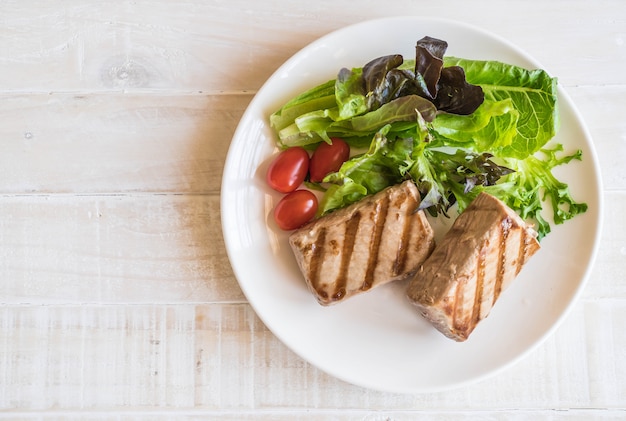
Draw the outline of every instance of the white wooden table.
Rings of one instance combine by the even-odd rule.
[[[153,420],[186,419],[281,420],[312,419],[359,420],[540,419],[626,419],[626,127],[626,1],[501,1],[319,0],[310,2],[233,0],[139,1],[0,1],[0,401],[0,420]],[[335,29],[366,19],[407,14],[445,17],[480,26],[508,39],[537,58],[567,89],[591,131],[600,160],[605,202],[604,223],[599,255],[584,293],[562,325],[538,348],[516,365],[487,380],[454,391],[417,395],[389,394],[362,389],[331,377],[298,358],[267,330],[244,299],[227,259],[220,222],[220,186],[224,160],[237,122],[258,88],[291,55],[315,39]]]

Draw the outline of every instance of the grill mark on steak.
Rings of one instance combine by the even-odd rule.
[[[410,235],[413,229],[413,223],[415,219],[410,217],[414,213],[413,209],[408,208],[405,217],[405,222],[404,227],[399,244],[397,256],[393,266],[393,274],[397,275],[404,272],[408,256],[408,248],[409,250],[411,240]],[[421,225],[420,229],[422,232],[424,228],[422,222],[418,221]],[[420,236],[419,241],[423,238]]]
[[[310,280],[311,285],[319,294],[325,298],[327,298],[327,294],[324,290],[324,288],[320,288],[319,281],[319,276],[324,256],[324,246],[326,234],[326,229],[322,228],[312,246],[312,252],[310,262],[310,268],[308,276]]]
[[[478,256],[477,263],[477,274],[476,287],[473,306],[471,318],[475,324],[479,322],[481,318],[482,299],[484,292],[484,288],[485,272],[486,262],[485,253],[481,251]]]
[[[361,219],[361,212],[355,212],[347,223],[345,229],[343,243],[342,254],[336,290],[332,297],[335,301],[341,299],[346,293],[346,286],[348,278],[349,266],[356,241],[356,237],[359,227]]]
[[[370,215],[373,217],[375,228],[373,231],[370,243],[368,262],[363,284],[360,289],[364,291],[370,289],[373,283],[375,270],[378,262],[381,238],[387,221],[387,217],[390,200],[388,193],[376,204],[376,210]]]
[[[492,305],[493,306],[499,297],[502,290],[502,286],[504,278],[504,274],[506,269],[506,253],[507,241],[512,223],[510,217],[504,218],[499,226],[499,232],[498,232],[500,239],[498,253],[498,262]]]
[[[520,272],[523,266],[529,257],[530,243],[533,239],[531,235],[528,234],[528,232],[524,231],[521,236],[521,242],[519,250],[516,268],[516,274]]]
[[[463,301],[465,286],[468,279],[464,279],[463,281],[458,283],[457,288],[455,292],[455,296],[454,300],[452,318],[452,325],[456,329],[462,331],[465,324],[463,322]]]

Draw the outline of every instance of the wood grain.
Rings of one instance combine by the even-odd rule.
[[[79,196],[53,195],[49,196],[3,196],[0,201],[0,257],[0,275],[3,279],[0,288],[3,303],[45,304],[50,303],[154,303],[242,301],[243,297],[234,277],[225,252],[220,225],[219,195],[141,195]]]
[[[362,0],[357,7],[329,0],[319,0],[314,3],[274,1],[261,7],[246,0],[235,0],[227,2],[191,0],[179,7],[173,7],[166,1],[123,1],[110,5],[86,5],[80,0],[63,0],[53,3],[37,2],[36,12],[29,2],[9,2],[3,10],[2,48],[0,58],[5,72],[21,76],[4,80],[3,90],[27,92],[82,91],[104,90],[123,91],[138,90],[202,92],[238,92],[258,89],[277,67],[306,44],[331,31],[362,20],[403,15],[431,16],[463,21],[491,31],[507,39],[532,54],[567,86],[624,84],[622,73],[614,64],[623,59],[626,21],[620,0],[596,0],[591,11],[588,1],[548,2],[537,0],[517,0],[504,3],[487,0],[473,1],[470,8],[461,0],[421,3],[405,0],[386,1]],[[549,38],[540,32],[542,28],[549,28]],[[571,61],[559,59],[571,56]]]
[[[232,136],[243,113],[252,98],[251,94],[189,95],[112,94],[103,93],[94,95],[56,94],[21,94],[0,96],[0,117],[4,123],[0,128],[0,135],[5,153],[0,155],[0,193],[7,194],[105,193],[136,192],[210,194],[219,193],[224,162]],[[626,172],[620,158],[625,152],[626,126],[622,108],[611,106],[626,95],[626,85],[597,87],[571,87],[566,90],[588,126],[602,164],[600,170],[606,190],[626,190]]]
[[[158,192],[202,194],[219,192],[224,160],[236,126],[251,97],[247,95],[187,95],[97,94],[93,95],[63,94],[0,94],[0,118],[4,123],[0,128],[0,132],[4,153],[0,155],[0,193],[19,194]]]
[[[94,408],[117,410],[139,407],[154,411],[164,407],[216,411],[278,410],[285,402],[296,402],[294,409],[310,408],[317,411],[352,410],[359,408],[380,408],[391,413],[416,408],[433,412],[445,406],[446,411],[487,411],[491,408],[510,408],[532,411],[556,401],[564,408],[580,409],[595,408],[620,409],[626,386],[624,367],[610,356],[625,357],[626,333],[618,327],[626,315],[623,299],[608,303],[582,301],[559,329],[543,344],[504,375],[481,381],[477,386],[450,392],[416,395],[380,393],[345,384],[309,365],[291,352],[270,333],[246,304],[167,305],[7,306],[0,308],[0,351],[3,356],[0,378],[3,384],[21,384],[20,388],[3,388],[0,398],[0,409],[59,410],[79,411]],[[521,396],[517,391],[518,384],[523,384],[527,391]],[[587,348],[577,347],[581,339],[588,344]],[[602,332],[588,327],[607,326]]]
[[[535,419],[614,420],[626,418],[626,277],[626,224],[626,118],[626,4],[620,0],[495,1],[491,0],[420,2],[408,0],[374,1],[319,0],[314,2],[219,0],[86,2],[82,0],[43,1],[3,1],[0,16],[0,65],[3,77],[0,89],[0,195],[0,420],[354,420],[518,420]],[[458,20],[492,31],[532,54],[565,87],[589,127],[599,159],[604,191],[604,223],[597,261],[581,297],[560,326],[541,345],[511,367],[474,385],[447,392],[416,395],[381,393],[349,385],[313,367],[284,346],[258,318],[240,290],[227,258],[220,221],[220,191],[224,161],[239,119],[261,85],[287,59],[310,42],[334,30],[363,20],[400,15],[432,16]]]

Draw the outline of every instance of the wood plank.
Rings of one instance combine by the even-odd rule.
[[[608,192],[604,194],[605,206],[603,217],[603,225],[598,254],[586,287],[582,294],[584,298],[601,300],[618,298],[622,299],[626,297],[626,285],[624,281],[624,264],[626,257],[626,233],[624,229],[614,228],[623,226],[623,219],[626,212],[626,195],[622,192]]]
[[[378,411],[374,414],[402,417],[403,411],[439,411],[445,407],[447,412],[517,410],[535,412],[542,408],[571,409],[581,417],[589,407],[623,411],[622,401],[626,388],[623,360],[626,347],[626,332],[619,327],[626,316],[626,300],[600,301],[581,301],[559,329],[534,351],[511,368],[471,386],[451,391],[418,395],[381,393],[346,384],[312,367],[291,352],[269,332],[246,304],[180,305],[0,306],[0,410],[16,415],[23,411],[123,411],[134,407],[153,414],[167,408],[197,411],[261,411],[292,411],[285,415],[304,414],[309,410],[325,412]]]
[[[0,130],[0,136],[3,152],[0,156],[0,193],[20,194],[41,193],[79,193],[160,192],[215,193],[219,192],[224,162],[230,141],[240,118],[252,96],[246,95],[91,95],[48,94],[42,95],[3,95],[0,102],[0,119],[4,122]]]
[[[337,7],[335,0],[318,0],[314,5],[298,2],[274,7],[256,6],[245,0],[235,0],[227,3],[193,0],[173,9],[167,0],[125,2],[119,7],[106,4],[85,6],[81,0],[66,0],[61,3],[38,4],[36,14],[29,3],[15,2],[4,9],[0,29],[0,59],[5,77],[2,90],[19,91],[169,90],[195,92],[256,90],[281,63],[310,42],[331,31],[362,20],[413,13],[424,16],[443,16],[476,25],[499,34],[532,54],[568,86],[592,84],[623,84],[623,76],[619,66],[614,66],[617,57],[623,57],[625,16],[623,3],[618,0],[600,0],[595,3],[590,15],[588,2],[583,0],[569,1],[566,11],[560,2],[531,2],[518,0],[504,4],[487,0],[478,0],[468,9],[462,0],[420,4],[418,10],[412,0],[398,0],[391,3],[368,1],[359,7]],[[537,29],[550,27],[550,38],[546,40],[544,32]],[[485,19],[485,9],[498,19]],[[602,34],[602,40],[587,34]]]
[[[626,85],[618,86],[584,86],[566,89],[579,110],[582,118],[586,123],[591,134],[598,157],[604,190],[617,190],[622,191],[626,190],[626,166],[623,161],[626,151],[626,121],[623,117],[626,110],[623,106],[614,106],[621,102],[626,92]]]
[[[141,195],[73,196],[56,195],[52,196],[5,196],[0,198],[0,276],[0,303],[138,303],[211,302],[218,301],[241,302],[244,298],[234,277],[226,255],[220,225],[219,195]]]
[[[129,194],[101,196],[46,195],[0,196],[0,278],[0,303],[127,303],[146,302],[157,303],[234,301],[241,302],[244,298],[234,276],[225,251],[220,222],[219,195],[174,195]],[[590,299],[626,297],[626,288],[618,281],[622,278],[625,237],[623,230],[615,230],[626,211],[626,194],[614,192],[607,195],[604,226],[598,258],[582,296]]]
[[[4,122],[0,129],[0,138],[4,153],[0,155],[0,194],[61,193],[175,192],[180,193],[219,193],[224,163],[232,137],[243,113],[252,98],[250,94],[232,95],[207,95],[101,94],[88,96],[68,94],[36,95],[17,94],[0,96],[0,118]],[[600,168],[605,190],[626,190],[626,168],[620,160],[626,137],[626,122],[622,117],[623,109],[608,106],[626,95],[626,85],[610,87],[573,87],[568,90],[589,128],[601,164]]]
[[[359,420],[368,421],[450,421],[454,420],[473,421],[495,420],[514,421],[525,421],[531,419],[558,421],[563,420],[585,421],[594,420],[608,421],[613,420],[623,420],[626,415],[626,410],[620,409],[613,410],[605,409],[559,409],[473,411],[417,410],[346,410],[342,411],[309,409],[305,410],[292,410],[288,409],[243,411],[212,411],[162,410],[157,412],[136,410],[137,411],[119,411],[102,413],[77,411],[50,411],[34,414],[12,413],[0,414],[0,420],[23,421],[44,421],[48,420],[65,421],[169,421],[173,419],[184,421],[224,420],[243,421],[289,421],[322,420],[345,421]]]

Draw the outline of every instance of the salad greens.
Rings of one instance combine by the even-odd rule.
[[[298,95],[270,116],[270,124],[277,133],[279,147],[303,146],[310,148],[321,142],[332,142],[332,137],[341,137],[356,150],[363,149],[315,187],[325,189],[318,213],[322,215],[355,202],[366,196],[407,179],[414,179],[422,198],[421,207],[433,215],[444,214],[456,203],[461,212],[482,190],[496,196],[526,219],[535,221],[540,239],[550,232],[550,225],[541,215],[545,201],[551,204],[554,223],[559,224],[587,210],[587,205],[573,199],[566,184],[556,179],[552,172],[554,167],[582,157],[581,150],[562,157],[563,145],[547,146],[558,130],[557,80],[542,70],[530,70],[497,61],[481,61],[445,56],[447,42],[425,36],[417,42],[415,59],[405,61],[401,55],[381,56],[367,63],[361,68],[341,69],[336,78]]]

